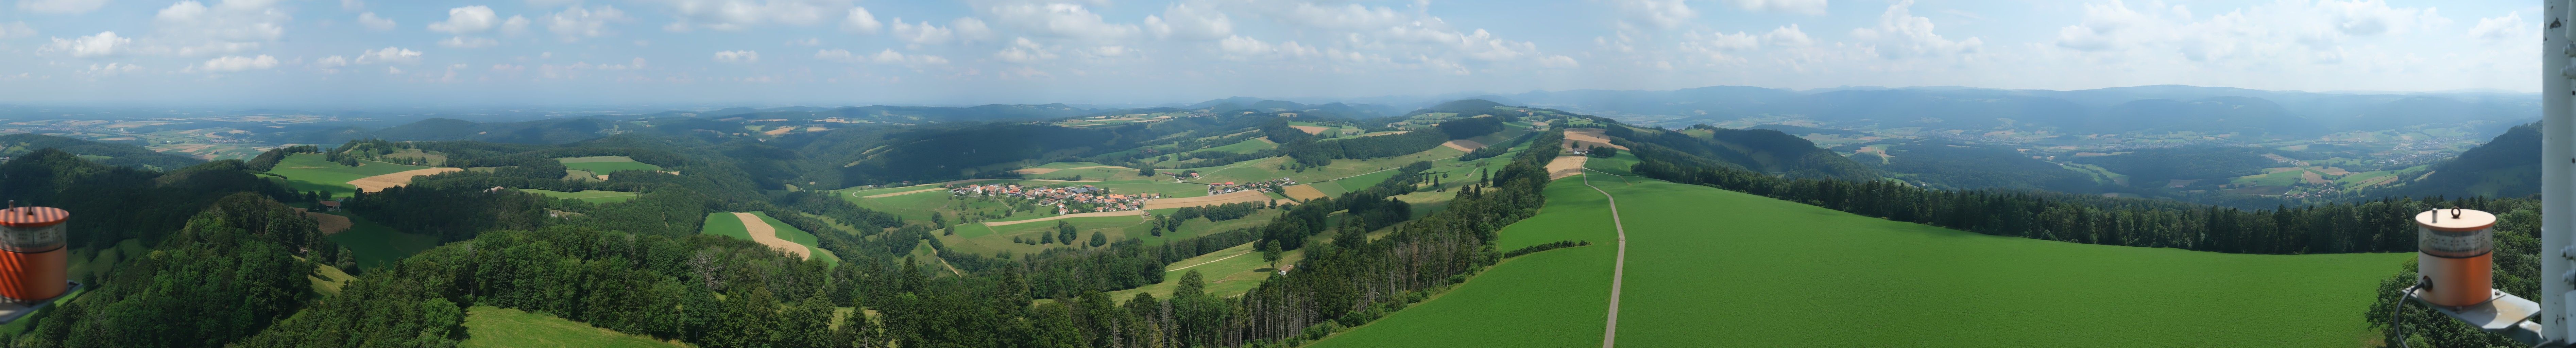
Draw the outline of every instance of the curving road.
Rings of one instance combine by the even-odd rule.
[[[1589,184],[1588,175],[1584,175],[1584,184],[1588,187],[1602,193],[1607,200],[1617,236],[1618,249],[1614,263],[1614,275],[1609,299],[1607,319],[1603,341],[1603,348],[1612,348],[1615,340],[1615,334],[1618,317],[1622,279],[1624,275],[1624,256],[1626,251],[1624,226],[1620,219],[1614,197],[1598,187]]]

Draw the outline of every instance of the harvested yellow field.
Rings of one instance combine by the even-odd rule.
[[[1283,188],[1285,195],[1292,199],[1299,200],[1309,200],[1319,198],[1328,197],[1324,193],[1308,184],[1299,184]]]
[[[464,169],[449,167],[420,169],[367,177],[346,182],[355,187],[361,192],[371,192],[408,184],[413,177],[431,175],[449,172],[460,171]]]

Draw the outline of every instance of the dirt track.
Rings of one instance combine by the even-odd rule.
[[[1260,191],[1238,191],[1229,193],[1209,196],[1150,200],[1146,202],[1144,209],[1157,209],[1189,207],[1245,202],[1264,202],[1270,199]]]
[[[1037,222],[1051,221],[1063,219],[1086,217],[1140,216],[1146,213],[1141,210],[1130,210],[1128,211],[1117,211],[1084,213],[1068,214],[1036,219],[995,222],[985,222],[983,224],[989,227],[994,227]]]
[[[1442,146],[1458,150],[1471,152],[1486,147],[1487,145],[1470,140],[1461,139],[1459,140],[1453,140],[1443,143]]]
[[[458,171],[462,171],[464,169],[449,167],[419,169],[367,177],[347,182],[362,192],[369,192],[378,191],[388,188],[406,185],[415,177]]]
[[[1020,169],[1013,171],[1022,174],[1028,174],[1032,175],[1039,174],[1045,174],[1065,170],[1083,169],[1106,168],[1133,169],[1120,166],[1084,166],[1086,167],[1062,168],[1032,168]]]
[[[803,245],[781,239],[777,237],[776,229],[767,223],[757,215],[743,212],[732,213],[741,221],[754,241],[805,259],[810,259],[809,250]]]
[[[880,198],[898,196],[919,193],[948,190],[944,188],[927,188],[929,189],[924,189],[900,192],[872,195],[861,197],[864,198]]]

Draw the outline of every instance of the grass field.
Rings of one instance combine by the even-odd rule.
[[[328,239],[352,251],[361,269],[389,265],[398,260],[439,245],[438,239],[432,236],[404,233],[355,215],[342,212],[331,213],[351,219],[352,225],[349,230],[330,235]]]
[[[561,199],[573,199],[593,203],[613,203],[629,201],[636,198],[638,194],[630,192],[594,190],[588,190],[577,192],[567,192],[533,189],[519,189],[520,191],[540,194]]]
[[[752,212],[775,229],[777,238],[805,246],[814,259],[824,260],[828,263],[837,264],[838,259],[830,251],[818,248],[816,237],[807,232],[779,221],[763,212]],[[746,240],[754,240],[740,219],[730,212],[708,213],[703,225],[702,233],[706,234],[726,236]]]
[[[1169,299],[1184,272],[1195,270],[1201,272],[1208,293],[1223,297],[1238,296],[1250,290],[1269,277],[1272,271],[1270,264],[1263,261],[1261,254],[1252,248],[1252,242],[1176,262],[1168,266],[1164,281],[1132,289],[1112,291],[1107,294],[1112,299],[1122,301],[1133,298],[1135,294],[1140,292],[1153,294],[1157,299]],[[1279,265],[1291,265],[1302,259],[1302,250],[1283,252]]]
[[[570,170],[581,170],[591,172],[597,175],[607,175],[616,171],[627,170],[661,170],[661,168],[655,165],[638,162],[626,156],[594,156],[588,157],[557,158]]]
[[[431,167],[403,165],[360,159],[361,166],[351,167],[327,161],[324,154],[292,154],[267,173],[285,177],[283,181],[289,188],[300,191],[325,191],[339,198],[355,192],[356,188],[347,182],[367,177]]]
[[[1441,296],[1346,333],[1319,342],[1313,347],[1578,347],[1599,343],[1607,308],[1608,286],[1615,248],[1607,208],[1600,196],[1573,179],[1554,182],[1547,189],[1548,202],[1540,214],[1512,225],[1498,233],[1497,250],[1507,251],[1535,244],[1566,240],[1588,240],[1595,245],[1547,251],[1514,258],[1498,265]],[[1713,341],[1677,346],[1706,346]]]
[[[493,347],[588,347],[611,348],[665,348],[688,347],[684,344],[659,341],[647,336],[627,334],[543,314],[531,313],[519,310],[486,306],[469,307],[464,325],[470,337],[458,343],[457,347],[466,348]]]
[[[1910,342],[1909,346],[2005,347],[2361,347],[2371,336],[2356,314],[2371,302],[2376,283],[2409,258],[2403,254],[2253,255],[2079,244],[1985,235],[1859,216],[1800,204],[1698,186],[1586,174],[1619,197],[1631,243],[1618,344],[1636,347],[1704,346],[1719,341],[1731,346],[1882,346],[1889,342]],[[1527,312],[1579,305],[1566,297],[1600,298],[1575,294],[1486,302],[1492,297],[1607,287],[1598,280],[1606,264],[1532,276],[1546,281],[1519,284],[1514,268],[1548,258],[1611,250],[1605,243],[1537,254],[1508,262],[1443,297],[1324,343],[1336,346],[1571,346],[1599,339],[1602,308],[1534,315]],[[1585,231],[1579,224],[1554,225],[1544,219],[1585,198],[1563,188],[1581,178],[1569,178],[1550,185],[1548,210],[1505,231],[1499,250],[1565,238],[1553,235]],[[1578,340],[1502,339],[1524,331],[1560,329],[1566,333],[1589,332]],[[1533,224],[1546,227],[1529,234],[1516,233]]]

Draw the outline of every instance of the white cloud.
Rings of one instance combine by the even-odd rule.
[[[359,15],[357,22],[368,29],[381,31],[386,30],[390,30],[396,27],[397,23],[393,20],[381,17],[372,12],[364,12]]]
[[[530,25],[531,21],[522,16],[514,15],[504,21],[500,28],[500,32],[505,35],[515,36],[524,33]]]
[[[842,25],[843,29],[851,32],[865,34],[875,34],[883,27],[883,23],[879,22],[872,13],[863,7],[852,7],[847,13]]]
[[[1016,38],[1011,46],[995,54],[995,58],[1008,62],[1026,64],[1055,59],[1059,57],[1059,55],[1027,38]]]
[[[1816,15],[1824,15],[1827,11],[1827,0],[1728,0],[1738,8],[1750,11],[1793,13]]]
[[[405,72],[397,67],[387,67],[387,71],[388,75],[401,75]]]
[[[398,63],[417,63],[423,54],[422,52],[395,47],[386,47],[378,50],[363,51],[355,60],[355,64]]]
[[[176,3],[157,11],[154,20],[158,33],[152,40],[149,51],[187,56],[235,52],[258,48],[264,42],[273,42],[283,37],[285,24],[292,17],[273,0],[224,0],[212,6],[191,0]]]
[[[1666,29],[1673,29],[1697,16],[1697,12],[1681,0],[1612,0],[1614,7],[1627,16],[1643,20],[1657,28]],[[1762,0],[1749,0],[1757,3]]]
[[[1772,31],[1768,32],[1763,35],[1763,39],[1766,43],[1777,46],[1805,46],[1814,44],[1816,41],[1806,34],[1795,24],[1776,28]]]
[[[320,59],[316,60],[312,63],[312,67],[327,74],[338,73],[340,68],[350,65],[350,61],[344,56],[333,55]]]
[[[33,36],[37,34],[37,31],[23,21],[12,21],[14,22],[0,23],[0,38],[16,38]]]
[[[2480,19],[2470,31],[2470,37],[2499,43],[2537,42],[2540,35],[2538,24],[2528,22],[2520,16],[2518,10],[2501,17],[2485,18]]]
[[[893,23],[889,27],[891,36],[913,45],[946,43],[953,40],[966,41],[977,41],[991,38],[993,34],[991,30],[983,21],[970,17],[962,17],[952,21],[950,27],[940,27],[927,22],[909,23],[898,17],[893,19]]]
[[[71,39],[55,38],[51,39],[51,44],[47,45],[44,50],[54,52],[65,52],[74,57],[95,57],[115,55],[121,53],[132,43],[133,39],[119,36],[111,31]]]
[[[1225,39],[1218,41],[1217,46],[1226,58],[1235,60],[1307,58],[1320,56],[1324,53],[1315,47],[1304,45],[1294,41],[1287,41],[1275,45],[1252,38],[1240,36],[1231,36]]]
[[[57,14],[81,14],[96,10],[104,6],[110,0],[19,0],[18,5],[19,9],[31,12]]]
[[[345,10],[350,11],[357,11],[364,10],[366,7],[365,3],[361,0],[340,0],[341,7]]]
[[[574,42],[584,38],[594,38],[609,34],[606,28],[607,23],[613,21],[622,22],[631,19],[625,16],[624,12],[610,6],[603,5],[593,8],[571,7],[546,17],[547,29],[565,42]]]
[[[1982,39],[1973,37],[1963,40],[1951,40],[1934,33],[1935,25],[1927,18],[1912,15],[1909,10],[1912,0],[1902,0],[1891,5],[1881,15],[1878,25],[1873,28],[1855,28],[1852,33],[1854,37],[1872,44],[1871,48],[1882,57],[1893,59],[1921,57],[1936,57],[1977,52],[1983,45]]]
[[[228,56],[211,59],[198,66],[198,70],[210,72],[229,72],[250,70],[269,69],[278,65],[279,61],[274,57],[267,55],[259,55],[254,57]]]
[[[496,39],[476,37],[469,37],[457,36],[439,41],[438,44],[443,47],[456,48],[480,48],[496,46],[499,42]]]
[[[740,51],[722,51],[716,52],[713,56],[714,61],[729,63],[750,63],[759,61],[759,54],[755,51],[744,50]]]
[[[1108,23],[1099,15],[1078,4],[1060,3],[1040,4],[1013,4],[988,7],[986,11],[1002,24],[1024,32],[1042,37],[1061,38],[1099,42],[1119,39],[1138,33],[1140,29],[1136,25]]]
[[[449,18],[444,21],[431,23],[426,26],[428,30],[460,35],[478,33],[492,29],[502,23],[502,19],[497,16],[493,10],[486,6],[477,5],[452,8],[448,10]]]
[[[1194,6],[1187,2],[1176,2],[1166,8],[1160,16],[1148,15],[1144,21],[1144,27],[1158,38],[1171,38],[1175,37],[1194,40],[1213,40],[1232,36],[1232,20],[1224,13],[1205,5]]]
[[[144,69],[136,65],[111,62],[103,64],[90,64],[85,72],[93,75],[102,76],[111,76],[135,73]]]
[[[888,48],[873,55],[860,55],[841,49],[818,50],[814,57],[819,60],[853,63],[869,62],[883,64],[901,64],[930,65],[947,64],[948,60],[940,56],[914,54],[909,56]]]
[[[724,31],[735,31],[770,23],[803,26],[816,24],[832,19],[835,15],[844,14],[842,8],[849,6],[849,0],[660,0],[670,7],[676,18],[674,22],[664,26],[665,31],[684,32],[702,28]]]

